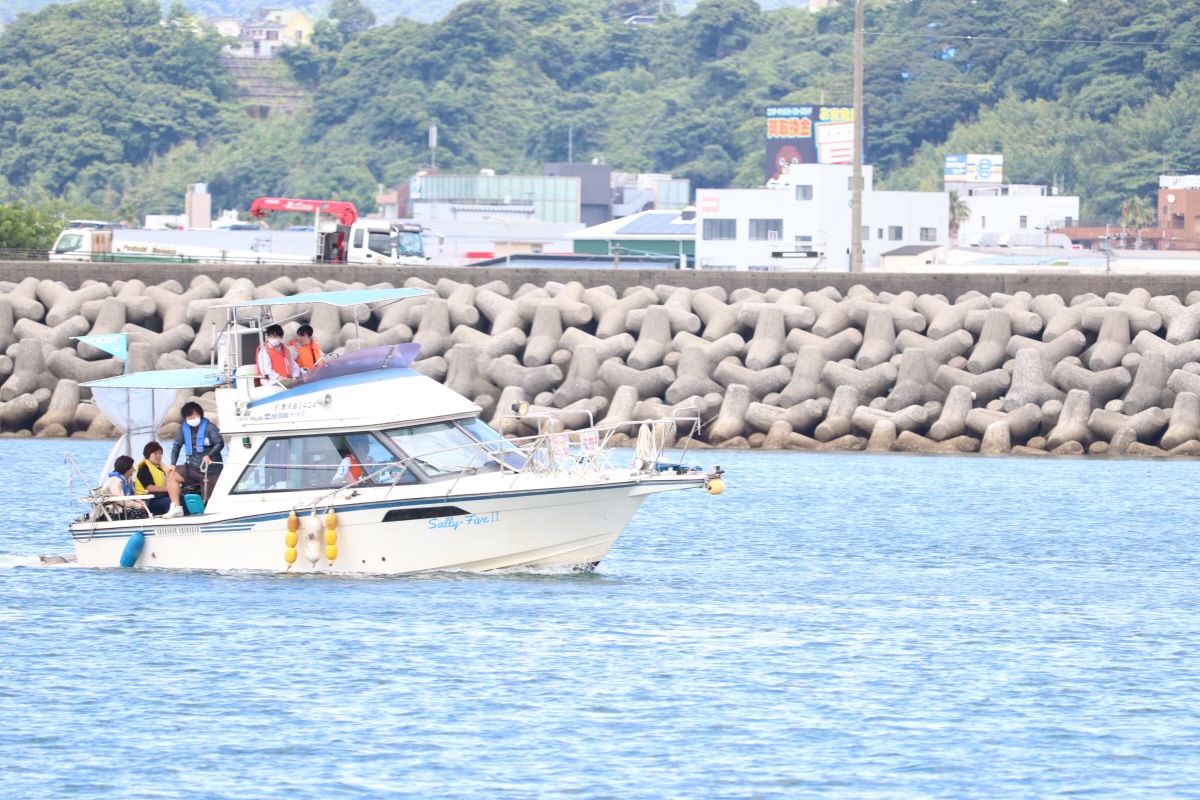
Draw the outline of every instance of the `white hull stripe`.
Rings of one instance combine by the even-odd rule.
[[[147,536],[154,536],[159,528],[195,528],[197,534],[244,532],[263,522],[286,520],[291,512],[277,512],[205,523],[200,522],[200,517],[185,516],[162,522],[154,527],[111,528],[93,531],[90,527],[77,528],[80,523],[70,526],[73,540],[85,542],[95,539],[125,538],[139,531]],[[338,514],[376,509],[387,510],[426,505],[444,506],[449,499],[456,503],[522,498],[554,494],[571,493],[666,484],[679,485],[684,482],[674,479],[669,481],[650,481],[619,483],[590,486],[564,487],[553,489],[457,496],[450,498],[444,496],[409,500],[379,501],[336,506]],[[704,479],[699,477],[695,482],[696,487],[702,486]],[[693,488],[686,485],[679,488]]]

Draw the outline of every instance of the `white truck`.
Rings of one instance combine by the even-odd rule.
[[[257,198],[252,205],[250,215],[262,218],[274,212],[313,212],[315,224],[307,230],[271,231],[265,229],[229,231],[213,230],[158,231],[115,229],[102,225],[84,223],[61,232],[48,256],[51,261],[144,261],[186,263],[225,263],[272,264],[309,262],[334,264],[421,265],[426,263],[422,226],[412,223],[358,218],[357,209],[348,202],[279,198]]]

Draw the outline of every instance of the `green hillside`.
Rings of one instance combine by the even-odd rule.
[[[631,4],[614,0],[468,0],[432,24],[405,19],[374,27],[324,24],[314,47],[289,51],[285,64],[312,93],[312,112],[298,118],[253,121],[240,107],[231,80],[218,63],[219,42],[197,34],[182,20],[160,27],[158,5],[140,0],[93,0],[23,16],[0,36],[0,141],[17,143],[0,149],[0,200],[60,198],[110,211],[168,211],[178,207],[186,183],[207,180],[219,206],[244,208],[258,194],[342,196],[368,206],[380,184],[393,186],[428,161],[426,130],[433,123],[440,128],[439,166],[446,170],[536,171],[544,161],[566,160],[569,137],[577,160],[603,159],[618,169],[673,172],[704,186],[751,186],[762,182],[764,106],[777,103],[850,103],[852,11],[848,6],[812,14],[794,7],[765,11],[752,0],[702,0],[687,13],[669,14],[652,27],[621,24]],[[1159,173],[1200,171],[1198,83],[1200,0],[1107,0],[1065,4],[1058,0],[869,0],[867,19],[868,157],[885,187],[935,189],[946,152],[1003,152],[1009,181],[1053,184],[1085,198],[1085,216],[1115,215],[1124,198],[1152,195]]]

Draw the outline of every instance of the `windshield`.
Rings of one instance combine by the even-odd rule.
[[[419,232],[409,231],[402,231],[398,233],[397,248],[397,254],[400,256],[413,256],[424,257],[423,239]]]
[[[484,448],[477,445],[473,438],[450,422],[438,422],[388,430],[386,434],[416,465],[431,476],[456,474],[465,469],[496,466]]]
[[[59,239],[55,248],[55,252],[62,253],[74,251],[81,248],[83,240],[83,236],[77,233],[73,234],[69,233],[64,233]]]

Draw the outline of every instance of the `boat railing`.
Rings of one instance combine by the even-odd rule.
[[[501,473],[518,477],[524,473],[544,477],[555,475],[574,475],[578,480],[605,479],[604,471],[618,468],[611,461],[611,440],[616,433],[631,429],[638,430],[638,443],[628,468],[631,474],[648,472],[662,461],[672,432],[678,432],[681,423],[690,423],[681,449],[680,462],[685,457],[692,438],[699,431],[701,420],[698,407],[686,407],[659,418],[611,422],[574,431],[545,431],[531,436],[479,441],[432,450],[383,463],[373,464],[374,469],[358,478],[298,507],[317,509],[329,505],[337,494],[379,484],[379,478],[392,474],[391,489],[400,484],[401,479],[413,466],[429,469],[438,456],[459,452],[464,454],[466,463],[433,467],[440,472],[454,472],[454,480],[447,485],[446,496],[451,495],[462,478],[478,473],[480,456],[491,465],[498,466]],[[578,450],[573,450],[571,437],[575,437]]]

